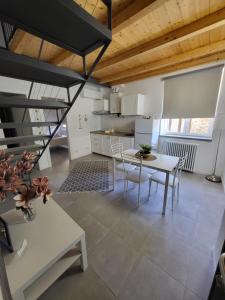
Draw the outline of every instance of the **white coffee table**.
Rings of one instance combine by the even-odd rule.
[[[76,261],[79,259],[81,260],[81,267],[83,271],[87,268],[87,258],[85,237],[85,233],[81,227],[53,200],[48,201],[44,206],[41,200],[37,199],[35,201],[37,215],[34,221],[27,223],[21,222],[20,211],[16,212],[13,209],[3,216],[10,224],[9,229],[14,249],[19,249],[24,239],[29,243],[22,256],[18,256],[17,252],[5,255],[5,262],[11,293],[14,300],[21,300],[28,299],[32,300],[36,299],[62,274]]]

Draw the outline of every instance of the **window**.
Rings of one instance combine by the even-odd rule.
[[[160,130],[161,135],[178,135],[182,136],[201,137],[212,137],[213,127],[214,118],[194,118],[190,119],[162,119],[161,122],[161,132]]]

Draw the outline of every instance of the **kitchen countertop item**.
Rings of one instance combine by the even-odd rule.
[[[101,130],[97,131],[93,131],[90,133],[105,135],[114,136],[129,137],[134,137],[134,134],[130,132],[131,133],[127,132],[115,132],[117,131],[108,133],[104,132],[106,131]]]

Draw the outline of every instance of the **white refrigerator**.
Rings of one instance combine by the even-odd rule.
[[[160,120],[152,119],[136,119],[135,122],[135,148],[139,149],[139,144],[147,144],[151,145],[153,149],[157,149],[158,143],[159,134],[160,128]]]

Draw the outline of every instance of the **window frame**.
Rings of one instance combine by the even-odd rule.
[[[183,137],[196,138],[204,138],[211,139],[212,137],[214,125],[215,118],[209,118],[209,127],[208,134],[202,134],[192,133],[190,132],[191,128],[191,123],[194,118],[189,118],[187,119],[181,118],[177,119],[161,119],[160,126],[160,135],[167,136]],[[178,126],[178,130],[180,130],[176,132],[172,131],[171,132],[172,120],[179,120]],[[169,124],[167,130],[165,127],[162,131],[162,123],[164,120],[168,120]],[[184,129],[181,133],[182,124],[182,121],[184,120]]]

